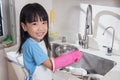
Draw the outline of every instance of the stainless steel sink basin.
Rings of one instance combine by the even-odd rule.
[[[75,68],[79,68],[80,67],[86,69],[88,73],[89,74],[94,73],[92,74],[97,74],[104,75],[112,69],[116,64],[117,63],[111,60],[106,59],[95,55],[84,52],[83,53],[84,56],[83,57],[79,62],[72,65],[71,66]],[[63,46],[64,44],[53,43],[51,44],[52,52],[53,56],[56,57],[59,55],[56,53],[56,49],[60,46],[63,47],[61,46],[62,44]],[[76,47],[72,45],[68,45],[70,47],[71,46],[71,48],[75,48],[72,50],[77,49]],[[66,43],[65,45],[65,47],[66,45]]]
[[[51,45],[52,52],[54,57],[56,57],[60,56],[64,54],[66,54],[72,51],[77,50],[79,49],[75,47],[75,46],[67,44],[63,44],[53,43]]]
[[[83,58],[80,60],[80,62],[73,64],[72,67],[81,67],[87,70],[88,74],[94,73],[92,74],[99,74],[104,75],[113,68],[116,64],[117,63],[111,60],[106,59],[95,55],[83,52],[84,54]]]

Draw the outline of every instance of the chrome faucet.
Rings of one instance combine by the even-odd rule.
[[[112,42],[111,47],[106,46],[102,46],[106,48],[107,48],[107,54],[105,55],[111,56],[112,54],[113,46],[114,42],[115,30],[113,27],[109,26],[110,27],[107,27],[103,33],[103,36],[106,31],[107,30],[111,28],[113,31]]]
[[[89,37],[87,36],[93,34],[92,27],[92,6],[90,5],[89,4],[87,8],[86,19],[85,28],[85,32],[82,39],[81,34],[78,34],[79,40],[79,44],[82,45],[83,48],[87,49],[88,47],[89,41]]]

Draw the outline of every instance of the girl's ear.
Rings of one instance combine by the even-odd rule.
[[[21,23],[21,25],[24,31],[27,31],[26,25],[23,23]]]

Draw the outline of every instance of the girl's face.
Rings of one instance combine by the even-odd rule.
[[[40,19],[38,19],[38,21],[30,23],[25,23],[27,24],[21,23],[21,24],[24,31],[27,31],[31,38],[32,38],[37,41],[41,41],[39,40],[43,39],[43,38],[46,34],[48,29],[47,25],[48,27],[47,21],[40,21]]]

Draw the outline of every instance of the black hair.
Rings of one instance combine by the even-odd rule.
[[[21,55],[22,47],[23,43],[30,37],[28,33],[24,31],[21,25],[21,22],[25,24],[28,23],[34,22],[38,20],[38,16],[40,20],[47,21],[48,29],[47,33],[44,37],[43,39],[45,42],[45,44],[49,53],[50,49],[51,50],[50,44],[49,41],[48,37],[49,39],[48,35],[49,31],[48,33],[49,29],[49,20],[48,15],[46,11],[43,6],[37,3],[30,3],[26,5],[22,8],[22,9],[20,13],[20,46],[18,50],[18,51]]]

